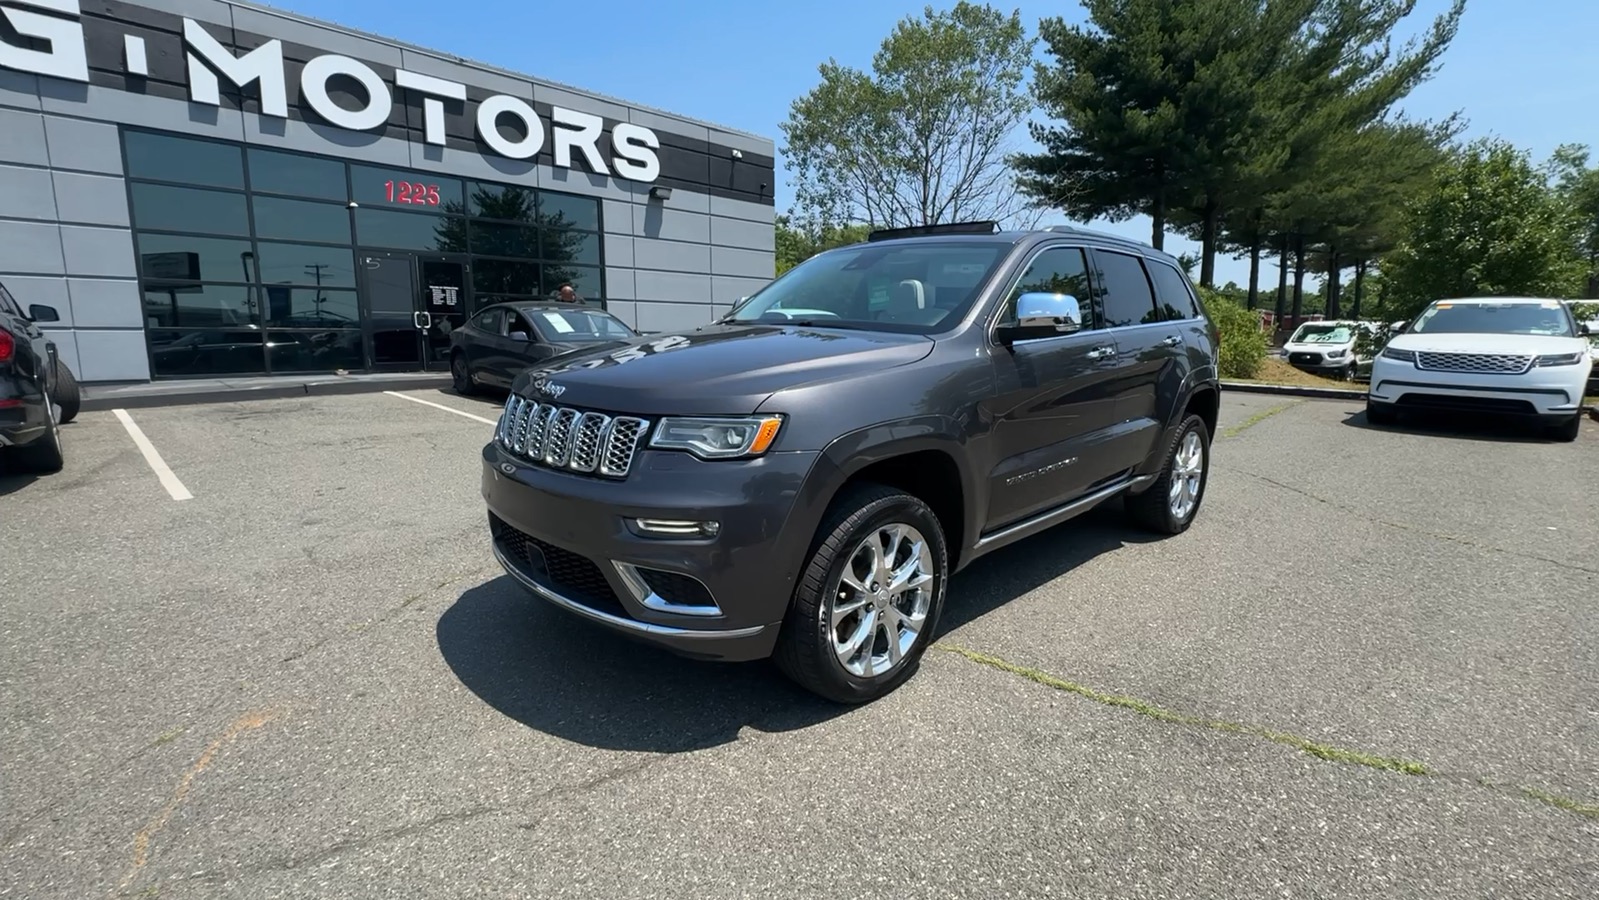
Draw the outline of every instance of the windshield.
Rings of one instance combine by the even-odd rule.
[[[1011,249],[1009,244],[995,241],[951,242],[940,241],[881,245],[863,244],[831,251],[805,261],[760,290],[724,320],[734,322],[791,322],[814,326],[833,326],[873,330],[930,334],[953,326],[965,314],[996,267]]]
[[[523,313],[533,322],[543,338],[550,342],[580,342],[621,340],[636,336],[635,332],[606,312],[594,310],[577,309],[573,310],[527,310]]]
[[[1291,338],[1291,342],[1310,343],[1345,343],[1352,340],[1353,334],[1352,329],[1346,325],[1334,325],[1308,324],[1301,327]]]
[[[1512,303],[1485,301],[1464,302],[1447,301],[1434,304],[1422,313],[1410,330],[1414,333],[1439,334],[1448,333],[1541,335],[1546,336],[1574,336],[1576,332],[1570,316],[1564,306],[1558,300],[1539,303]]]

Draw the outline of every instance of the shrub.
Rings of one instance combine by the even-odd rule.
[[[1200,287],[1201,299],[1208,314],[1219,330],[1221,337],[1218,363],[1221,377],[1229,379],[1250,379],[1257,376],[1267,356],[1268,342],[1257,315],[1222,294]]]

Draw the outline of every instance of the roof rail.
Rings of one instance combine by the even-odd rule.
[[[908,237],[955,234],[995,234],[998,230],[998,222],[990,220],[968,222],[913,226],[899,228],[872,230],[867,237],[868,242]]]
[[[1096,239],[1133,246],[1143,249],[1152,249],[1152,245],[1134,238],[1094,230],[1074,225],[1050,225],[1042,230],[1057,233],[1071,233],[1087,235]]]

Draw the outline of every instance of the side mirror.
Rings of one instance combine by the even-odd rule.
[[[1400,334],[1406,332],[1410,326],[1410,322],[1406,321],[1407,322],[1401,322],[1396,325],[1392,331],[1396,334]]]
[[[1059,293],[1029,292],[1021,295],[1017,301],[1017,317],[1015,323],[1001,326],[997,331],[997,335],[1006,345],[1021,340],[1051,337],[1072,333],[1081,330],[1083,326],[1080,303],[1073,295]]]
[[[508,338],[511,340],[521,342],[528,342],[530,338],[527,332],[521,331],[513,331],[508,334]]]
[[[34,304],[29,307],[29,316],[34,322],[45,323],[51,323],[60,321],[60,317],[58,312],[54,307],[38,304]]]
[[[1593,335],[1592,327],[1587,323],[1581,323],[1579,326],[1579,335],[1585,337],[1589,337]]]

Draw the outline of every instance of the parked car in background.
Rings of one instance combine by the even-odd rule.
[[[1374,361],[1366,406],[1367,419],[1374,424],[1392,424],[1403,410],[1450,410],[1525,417],[1547,424],[1559,440],[1574,441],[1581,430],[1583,393],[1594,365],[1587,326],[1576,322],[1568,306],[1557,299],[1495,297],[1440,300],[1427,307],[1404,332],[1390,340]]]
[[[25,311],[4,286],[0,284],[0,469],[45,473],[59,472],[65,462],[59,427],[77,416],[80,401],[77,381],[60,357],[57,349],[37,325],[59,321],[59,312],[53,307],[33,303]]]
[[[1284,344],[1283,353],[1289,363],[1300,370],[1338,380],[1351,380],[1369,369],[1371,359],[1362,352],[1377,330],[1371,323],[1349,320],[1324,320],[1302,323]],[[1366,341],[1359,340],[1364,333]]]
[[[557,302],[526,301],[501,303],[485,307],[450,335],[452,382],[457,393],[470,394],[482,387],[508,389],[522,370],[573,350],[592,349],[640,336],[634,330],[601,308]]]

